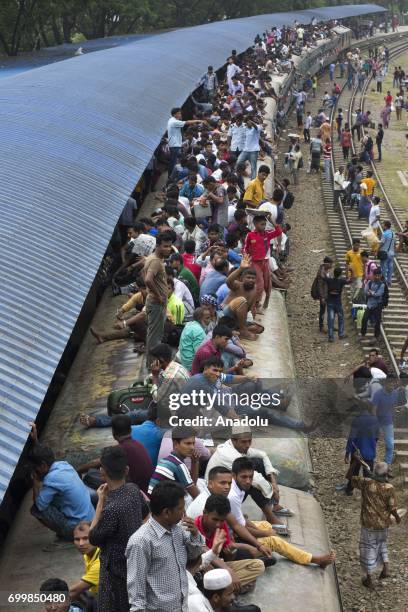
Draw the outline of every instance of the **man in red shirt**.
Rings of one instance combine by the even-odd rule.
[[[229,340],[232,336],[232,332],[230,328],[224,325],[217,325],[212,332],[212,338],[204,341],[198,349],[193,359],[191,371],[192,375],[194,375],[202,372],[202,364],[213,355],[221,359],[221,353],[225,348]]]
[[[195,256],[196,244],[194,240],[186,240],[184,243],[184,253],[182,253],[183,262],[185,267],[189,269],[194,275],[198,282],[200,281],[200,278],[202,267],[195,263]]]
[[[237,543],[231,539],[226,518],[231,510],[229,499],[223,496],[212,494],[207,498],[204,509],[203,515],[197,517],[194,521],[199,531],[204,537],[207,548],[211,549],[213,544],[215,535],[223,532],[225,539],[223,546],[220,553],[220,557],[211,562],[214,567],[226,569],[230,572],[235,588],[243,587],[255,581],[257,577],[264,573],[265,566],[262,560],[253,558],[255,556],[261,556],[261,552],[257,551],[253,546],[243,543]],[[241,560],[237,561],[233,560],[239,548]]]
[[[384,98],[386,106],[391,106],[393,98],[390,91],[387,91],[387,95]]]
[[[244,245],[244,253],[248,254],[251,258],[251,265],[256,270],[257,278],[257,289],[256,300],[258,306],[264,292],[266,293],[264,308],[268,302],[269,296],[271,289],[271,279],[269,265],[270,241],[282,235],[282,231],[279,225],[275,225],[275,230],[266,230],[266,219],[267,215],[255,215],[253,219],[254,227],[254,231],[249,232],[246,237]]]

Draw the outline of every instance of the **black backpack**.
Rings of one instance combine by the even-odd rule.
[[[283,205],[284,209],[289,210],[293,205],[295,197],[294,196],[291,192],[287,192],[286,196],[283,202]]]
[[[311,289],[311,296],[314,300],[318,300],[320,299],[319,282],[319,275],[317,274],[312,284]]]

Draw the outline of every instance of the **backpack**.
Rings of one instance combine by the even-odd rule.
[[[137,381],[130,387],[114,390],[108,395],[107,402],[107,411],[109,416],[117,414],[127,414],[130,412],[147,409],[152,401],[151,388],[150,386],[146,386],[143,381]]]
[[[294,196],[291,192],[287,192],[286,196],[283,202],[283,205],[284,209],[289,210],[293,205],[295,197]]]
[[[311,296],[314,300],[318,300],[320,299],[319,282],[319,275],[317,274],[312,284],[311,289]]]

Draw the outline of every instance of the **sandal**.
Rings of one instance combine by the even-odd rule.
[[[282,508],[278,510],[273,510],[273,513],[277,516],[293,517],[294,515],[294,514],[290,509],[286,508]]]
[[[244,368],[248,368],[253,366],[253,361],[251,359],[245,358],[241,361],[243,361],[242,366]]]
[[[290,532],[286,526],[285,527],[276,525],[272,525],[272,529],[279,535],[284,537],[288,537],[290,534]]]

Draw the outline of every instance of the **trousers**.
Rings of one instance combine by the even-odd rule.
[[[257,538],[260,543],[266,546],[275,552],[295,563],[303,565],[306,565],[310,563],[312,558],[312,554],[297,547],[291,544],[282,538],[275,536],[266,536],[264,537]],[[271,527],[269,523],[265,521],[252,521],[256,528],[262,530],[270,530]]]
[[[166,304],[158,304],[147,299],[146,304],[147,328],[146,346],[147,364],[149,368],[152,359],[150,353],[151,349],[158,345],[162,341],[166,317]]]

